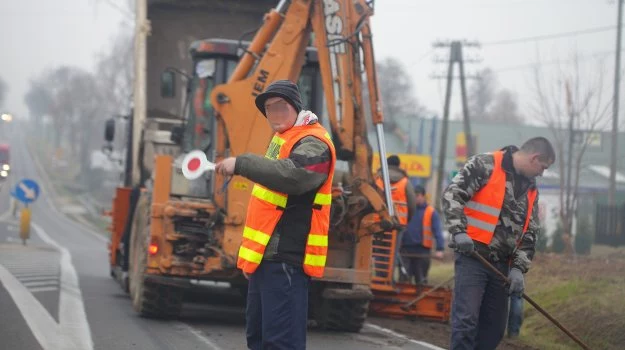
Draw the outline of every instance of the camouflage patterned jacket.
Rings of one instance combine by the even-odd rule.
[[[478,252],[487,252],[491,255],[495,254],[499,259],[507,259],[512,258],[512,267],[517,267],[524,273],[528,271],[535,252],[535,243],[540,230],[538,214],[538,195],[535,200],[533,212],[526,234],[522,235],[523,227],[525,223],[528,204],[527,199],[527,191],[536,186],[535,180],[531,180],[515,173],[512,160],[512,154],[518,150],[515,146],[509,146],[501,149],[505,151],[502,166],[506,173],[506,192],[502,209],[491,243],[487,246],[479,242],[475,242]],[[485,185],[491,176],[494,165],[494,157],[488,153],[476,155],[468,160],[464,167],[457,175],[443,193],[442,201],[446,225],[452,235],[466,231],[467,221],[463,210],[465,205],[480,188]],[[523,237],[517,250],[517,241]]]

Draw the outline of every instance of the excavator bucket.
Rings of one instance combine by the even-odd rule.
[[[396,283],[394,291],[374,291],[375,298],[370,303],[369,311],[370,315],[393,318],[416,317],[435,321],[448,322],[450,318],[451,310],[452,291],[449,287],[437,288],[426,285],[414,285],[410,284]]]

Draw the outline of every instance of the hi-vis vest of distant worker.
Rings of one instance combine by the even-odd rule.
[[[490,244],[496,227],[498,223],[505,196],[506,188],[506,174],[502,167],[503,151],[498,151],[493,153],[494,159],[494,167],[491,175],[485,186],[478,191],[465,206],[464,211],[467,221],[467,233],[472,239],[486,244]],[[527,196],[528,205],[526,218],[522,234],[525,234],[529,224],[533,209],[534,202],[538,191],[534,188],[528,191]]]
[[[408,207],[406,193],[406,187],[409,178],[405,177],[395,183],[391,183],[391,195],[395,209],[398,220],[401,225],[408,225]],[[376,184],[382,191],[384,188],[383,179],[379,177],[376,180]]]
[[[432,218],[434,213],[434,209],[431,205],[427,205],[424,212],[422,222],[422,245],[426,248],[432,248],[433,243],[432,224]]]
[[[328,234],[332,196],[331,191],[336,156],[334,147],[329,134],[319,123],[294,127],[281,134],[275,133],[265,154],[265,158],[276,159],[288,158],[294,145],[303,138],[307,136],[314,136],[326,143],[331,152],[332,160],[327,179],[317,191],[310,206],[304,206],[303,210],[312,210],[312,219],[308,226],[306,222],[296,229],[305,227],[308,231],[303,260],[303,269],[306,274],[312,277],[322,277],[326,263],[328,247]],[[261,263],[265,250],[271,236],[282,217],[291,196],[283,193],[271,190],[259,184],[255,184],[251,194],[242,240],[238,256],[237,267],[247,273],[253,273]]]

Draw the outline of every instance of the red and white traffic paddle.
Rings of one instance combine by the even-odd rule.
[[[189,180],[193,180],[199,178],[204,172],[209,171],[215,171],[215,164],[207,160],[205,153],[199,150],[193,150],[188,153],[184,158],[182,162],[182,172],[184,177]]]

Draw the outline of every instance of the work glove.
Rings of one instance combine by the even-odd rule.
[[[457,251],[464,254],[470,254],[474,249],[474,242],[465,232],[461,232],[454,235],[449,245],[450,248],[454,248]]]
[[[512,268],[509,273],[508,278],[510,282],[509,295],[522,295],[524,288],[524,277],[522,271],[517,268]]]

